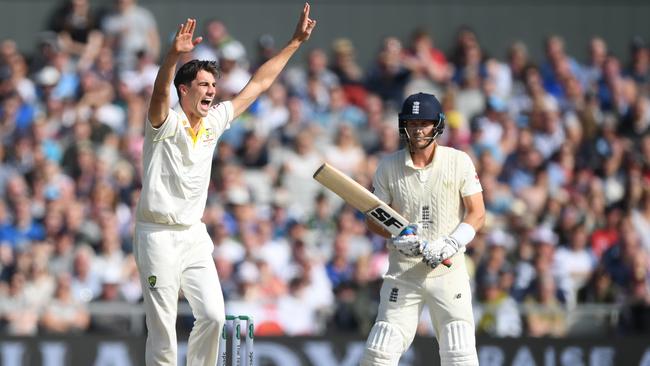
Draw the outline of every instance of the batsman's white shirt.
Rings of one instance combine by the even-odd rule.
[[[437,145],[432,162],[421,169],[414,166],[410,153],[405,148],[383,158],[379,163],[373,182],[374,194],[383,201],[388,203],[412,223],[419,223],[423,226],[419,235],[431,241],[442,235],[449,235],[463,219],[464,215],[463,197],[481,192],[482,188],[472,160],[465,152],[448,147]],[[386,276],[398,278],[420,278],[445,274],[463,266],[453,266],[449,268],[442,266],[432,269],[418,258],[407,257],[392,248],[389,257],[389,268]],[[451,261],[464,259],[462,251]]]
[[[195,142],[186,130],[190,128],[189,121],[183,111],[170,109],[167,118],[159,128],[153,128],[150,123],[146,123],[143,153],[143,186],[136,212],[137,221],[157,224],[190,226],[199,222],[205,209],[213,155],[216,144],[223,131],[229,128],[234,114],[232,102],[226,101],[212,107],[206,117],[202,119],[203,127]]]

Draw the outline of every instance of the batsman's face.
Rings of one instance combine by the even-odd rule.
[[[418,120],[413,121],[409,121],[406,126],[406,129],[412,146],[418,148],[422,148],[428,145],[430,140],[433,135],[434,129],[434,121]]]
[[[196,77],[192,82],[190,86],[182,86],[181,92],[183,93],[183,110],[198,117],[206,117],[212,104],[216,94],[216,81],[213,74],[204,70],[199,70]]]

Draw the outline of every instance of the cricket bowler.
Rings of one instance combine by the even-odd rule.
[[[204,224],[201,220],[206,204],[213,153],[219,137],[230,126],[230,122],[245,111],[258,96],[269,88],[294,53],[310,36],[317,22],[309,17],[310,5],[305,3],[293,36],[286,46],[260,67],[240,93],[230,101],[216,101],[219,68],[215,62],[192,60],[182,65],[174,76],[177,63],[183,54],[191,53],[202,37],[193,38],[197,20],[189,19],[178,28],[172,44],[157,74],[148,111],[143,150],[143,185],[136,211],[136,220],[134,252],[142,286],[148,334],[146,344],[146,365],[177,365],[176,319],[179,290],[184,292],[196,320],[189,336],[186,364],[192,366],[212,366],[216,364],[221,330],[225,322],[224,300],[212,255],[213,244]],[[178,94],[180,109],[170,109],[170,92],[172,80]]]

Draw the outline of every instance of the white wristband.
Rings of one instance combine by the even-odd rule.
[[[449,236],[455,239],[461,246],[465,246],[471,242],[475,236],[476,232],[474,228],[470,225],[462,221],[457,227]]]

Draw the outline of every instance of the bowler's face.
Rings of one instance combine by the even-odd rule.
[[[207,116],[216,94],[216,81],[213,74],[204,70],[200,70],[183,96],[183,101],[184,111],[197,116],[203,117]]]

